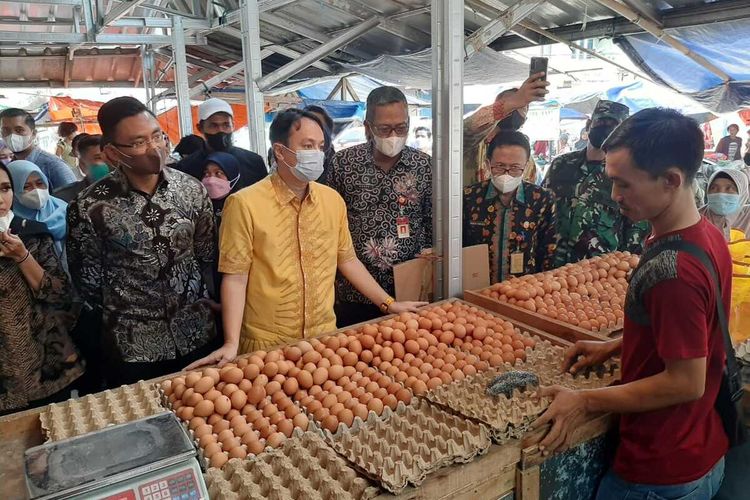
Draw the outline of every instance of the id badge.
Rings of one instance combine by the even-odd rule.
[[[409,238],[410,236],[409,217],[401,216],[396,218],[397,230],[397,234],[399,239]]]
[[[510,273],[514,274],[524,273],[524,254],[521,252],[517,252],[515,253],[511,253],[510,258]]]

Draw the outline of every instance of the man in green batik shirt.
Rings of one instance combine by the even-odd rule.
[[[556,203],[559,240],[554,261],[556,267],[617,250],[641,253],[643,240],[651,229],[647,222],[633,223],[620,213],[617,203],[611,199],[612,182],[605,174],[604,164],[605,154],[600,148],[607,137],[629,115],[629,107],[615,102],[600,100],[595,107],[588,132],[588,144],[585,149],[561,155],[554,160],[542,185],[554,193]]]

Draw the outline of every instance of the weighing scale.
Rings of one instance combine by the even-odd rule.
[[[196,450],[186,430],[172,412],[165,412],[128,423],[112,426],[84,435],[31,448],[25,452],[25,466],[27,486],[31,499],[154,500],[192,500],[209,499],[196,454]]]

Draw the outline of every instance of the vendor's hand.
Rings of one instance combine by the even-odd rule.
[[[532,429],[538,429],[552,422],[551,428],[539,443],[539,448],[544,456],[565,451],[571,446],[574,432],[584,421],[587,415],[585,398],[582,392],[568,389],[561,386],[540,387],[540,396],[552,396],[554,399],[544,414],[531,424]]]
[[[25,258],[27,254],[27,249],[22,240],[8,229],[6,232],[0,232],[0,257],[7,257],[12,259],[17,262],[18,262]]]
[[[394,302],[389,305],[388,309],[388,313],[393,314],[399,314],[405,312],[419,312],[418,308],[429,304],[426,302],[405,301],[401,302]]]
[[[563,372],[568,372],[575,374],[582,369],[589,367],[600,365],[612,357],[615,352],[611,341],[578,341],[565,352],[562,369]]]
[[[198,303],[203,303],[207,304],[211,311],[215,314],[221,314],[222,310],[222,308],[221,304],[209,298],[206,298],[198,300]]]
[[[238,345],[234,344],[224,344],[223,346],[207,356],[194,362],[185,368],[185,370],[191,370],[206,365],[218,364],[218,367],[221,367],[232,361],[237,357],[238,349]]]
[[[544,79],[545,73],[541,72],[530,76],[515,93],[508,95],[506,99],[506,111],[510,111],[522,108],[534,101],[543,101],[548,93],[547,87],[551,84]]]

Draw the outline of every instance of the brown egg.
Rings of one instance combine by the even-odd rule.
[[[195,416],[190,420],[189,425],[189,429],[194,430],[198,428],[200,426],[207,423],[203,417],[195,417]]]
[[[327,381],[329,374],[327,369],[322,367],[315,370],[312,375],[313,381],[316,385],[320,385]]]
[[[284,434],[280,432],[276,432],[268,436],[267,441],[267,445],[274,448],[278,447],[286,438]]]
[[[290,437],[294,428],[293,420],[283,419],[277,424],[278,431],[285,435],[287,438]]]
[[[215,389],[211,389],[205,394],[204,394],[203,398],[209,400],[214,401],[223,394],[219,390]]]
[[[382,401],[384,405],[389,407],[393,410],[395,410],[398,402],[397,398],[392,394],[387,394],[382,400]]]
[[[232,409],[232,404],[230,399],[226,396],[223,395],[216,399],[216,400],[213,404],[215,410],[218,414],[225,415]]]
[[[247,444],[247,449],[248,453],[252,453],[252,454],[256,455],[260,453],[264,450],[265,444],[266,443],[260,440],[254,440]]]
[[[236,458],[243,459],[247,457],[247,453],[245,449],[243,447],[239,446],[229,450],[228,454],[230,459]]]
[[[214,403],[209,400],[200,401],[195,407],[194,412],[195,416],[203,417],[207,417],[213,414],[214,410]]]
[[[209,457],[210,457],[217,453],[221,452],[221,448],[219,444],[215,441],[212,442],[205,445],[200,445],[203,447],[204,455],[204,456]]]
[[[411,386],[413,392],[417,395],[421,395],[425,393],[428,389],[426,384],[422,380],[418,380],[413,384],[412,388]]]
[[[172,380],[164,380],[160,385],[161,388],[163,392],[164,392],[166,396],[170,396],[172,394],[173,388],[173,384]]]
[[[230,397],[235,392],[239,390],[239,389],[238,385],[231,383],[225,385],[221,391],[224,396]]]
[[[243,370],[244,378],[248,379],[248,380],[252,381],[259,375],[261,370],[260,366],[251,362]]]
[[[337,430],[339,422],[337,417],[334,415],[327,415],[321,422],[322,427],[333,433],[335,433]]]
[[[223,369],[221,373],[221,380],[230,383],[236,384],[240,383],[244,376],[244,371],[236,367],[232,367],[228,369]]]
[[[408,389],[404,388],[402,388],[395,393],[395,396],[397,400],[402,402],[407,405],[410,404],[411,400],[411,393]]]
[[[276,381],[272,381],[267,384],[265,389],[267,394],[271,396],[272,396],[277,392],[281,390],[281,385],[280,383]]]
[[[274,414],[278,413],[278,409],[275,404],[271,403],[271,404],[266,405],[263,410],[263,414],[265,417],[269,417]]]
[[[206,422],[210,425],[214,425],[218,422],[222,420],[222,416],[217,414],[213,414],[206,419]]]
[[[344,376],[344,367],[340,365],[332,365],[330,369],[328,369],[328,377],[330,380],[337,381]]]
[[[313,376],[311,372],[303,370],[298,374],[297,378],[300,387],[304,389],[309,389],[313,386],[314,382]]]
[[[283,412],[279,411],[279,412],[269,416],[269,421],[271,425],[278,425],[280,421],[284,420],[285,416]]]
[[[218,369],[214,368],[207,368],[203,370],[203,376],[205,377],[207,376],[212,378],[214,382],[214,385],[219,383],[220,381],[220,372]]]
[[[307,430],[309,423],[307,416],[303,413],[299,413],[295,416],[294,416],[292,421],[294,426],[300,428],[304,431]]]
[[[194,407],[204,399],[201,394],[198,393],[194,393],[187,397],[183,397],[183,402],[188,405]]]
[[[368,409],[366,405],[360,403],[360,404],[355,405],[353,409],[352,410],[354,416],[359,418],[363,420],[363,421],[367,419],[368,413]]]
[[[286,395],[293,396],[297,392],[299,388],[299,384],[297,378],[288,378],[283,385],[283,390]]]
[[[248,393],[248,401],[252,404],[256,405],[262,400],[266,397],[266,391],[261,387],[253,386]]]
[[[207,434],[212,434],[213,430],[212,426],[209,425],[204,423],[194,429],[194,435],[196,439],[200,439],[203,436]],[[200,417],[195,417],[198,418]]]
[[[185,385],[189,388],[193,388],[196,383],[202,378],[202,374],[199,372],[191,372],[186,375],[185,380]]]
[[[224,452],[220,452],[212,455],[210,459],[210,466],[212,467],[221,468],[229,459],[228,454]]]
[[[374,411],[379,417],[382,413],[383,409],[383,402],[379,399],[374,397],[367,403],[367,407],[369,411]]]

